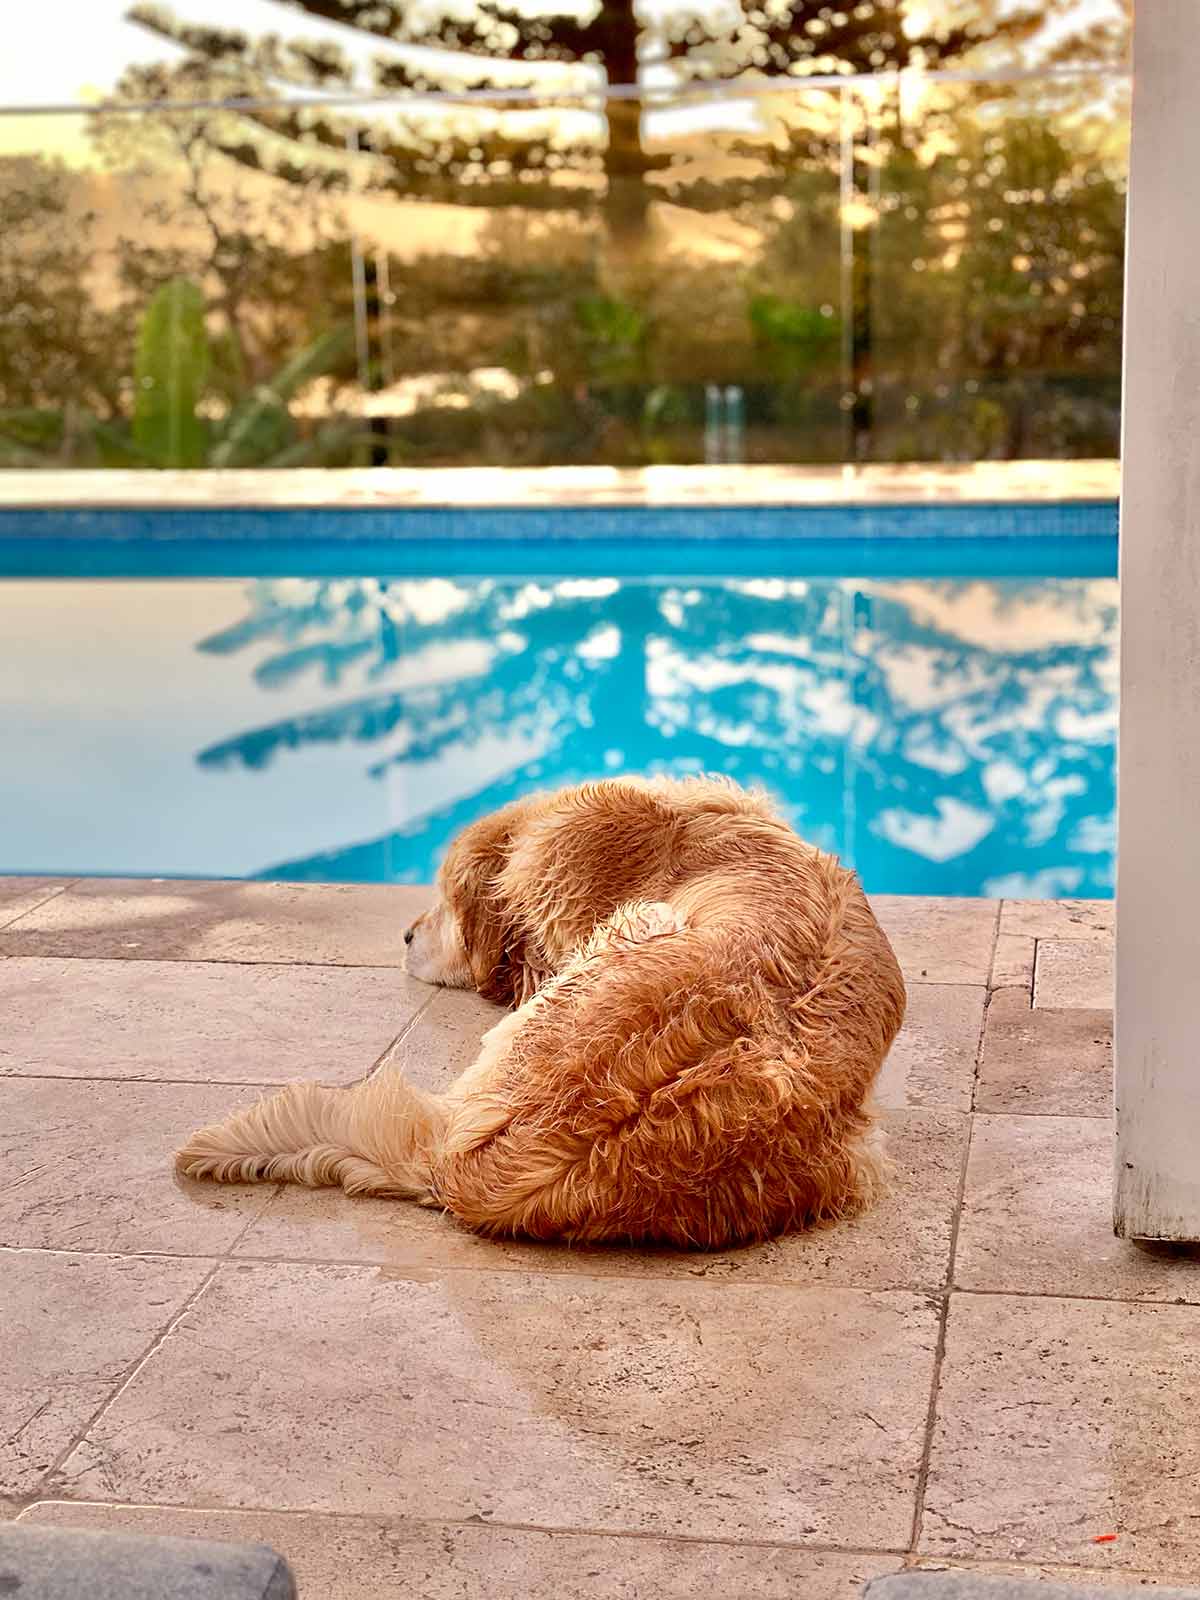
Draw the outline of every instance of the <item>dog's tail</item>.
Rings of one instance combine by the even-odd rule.
[[[442,1100],[413,1086],[396,1073],[383,1072],[349,1088],[333,1088],[311,1083],[294,1083],[223,1122],[198,1130],[176,1156],[176,1168],[186,1176],[226,1182],[291,1181],[313,1187],[340,1186],[351,1194],[369,1194],[422,1200],[429,1198],[431,1162],[445,1126],[446,1112]]]

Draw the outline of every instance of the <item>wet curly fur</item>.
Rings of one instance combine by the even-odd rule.
[[[384,1071],[347,1090],[302,1082],[192,1137],[176,1159],[184,1174],[230,1181],[282,1179],[436,1203],[481,1233],[542,1239],[653,1241],[712,1248],[750,1241],[857,1212],[881,1183],[867,1094],[903,1018],[905,991],[897,963],[854,875],[795,835],[762,798],[721,780],[675,782],[620,779],[520,801],[466,829],[448,851],[436,903],[409,931],[409,971],[430,981],[468,988],[515,1008],[484,1036],[478,1058],[444,1096],[427,1093]]]

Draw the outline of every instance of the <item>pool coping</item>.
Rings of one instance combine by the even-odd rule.
[[[995,504],[1116,500],[1121,468],[1116,460],[1030,461],[803,466],[729,465],[716,466],[469,468],[403,468],[188,471],[52,471],[0,470],[0,510],[292,508],[399,510],[565,507],[620,508],[867,506],[928,503]]]
[[[563,469],[431,471],[373,469],[362,471],[0,474],[0,578],[517,578],[657,578],[1108,577],[1117,572],[1118,463],[1034,462],[935,467]]]

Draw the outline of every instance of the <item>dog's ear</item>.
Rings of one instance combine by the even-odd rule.
[[[511,1005],[519,1003],[514,970],[520,965],[519,936],[507,918],[491,884],[474,886],[464,897],[460,917],[463,937],[476,988],[481,995],[500,1004]]]
[[[455,843],[445,865],[444,882],[459,921],[476,989],[486,998],[505,1005],[519,1005],[536,990],[542,976],[527,959],[525,939],[500,888],[499,879],[530,803],[519,801],[469,827]]]
[[[488,947],[477,959],[472,952],[472,967],[478,992],[485,998],[509,1007],[519,1006],[536,993],[546,974],[527,959],[525,942],[522,936],[516,935]]]

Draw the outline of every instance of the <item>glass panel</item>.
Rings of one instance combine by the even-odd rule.
[[[1079,74],[1030,82],[943,84],[881,93],[864,109],[855,144],[861,224],[854,233],[856,407],[855,460],[957,460],[1115,456],[1118,452],[1128,84],[1124,80]]]
[[[316,171],[287,184],[241,167],[213,146],[222,124],[213,113],[6,119],[0,167],[0,225],[6,239],[0,278],[0,461],[11,466],[213,467],[343,465],[361,457],[363,429],[353,335],[351,243],[339,202],[327,194]]]
[[[160,109],[0,119],[0,461],[23,466],[614,465],[740,461],[790,463],[1116,453],[1127,83],[1099,73],[987,84],[892,74],[875,80],[655,88],[650,69],[641,101],[600,99],[373,102],[336,96],[245,108]]]

